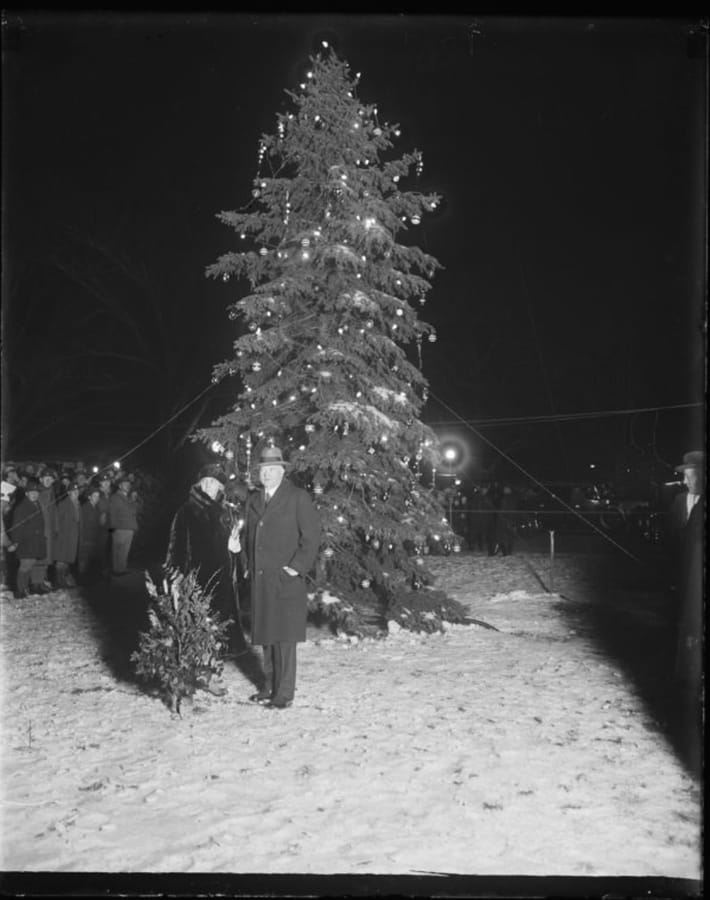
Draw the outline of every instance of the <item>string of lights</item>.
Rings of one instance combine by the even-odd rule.
[[[559,414],[551,414],[534,416],[507,417],[483,419],[464,419],[459,416],[452,420],[439,420],[426,422],[431,427],[441,427],[464,424],[482,427],[494,425],[510,425],[528,423],[581,420],[603,418],[621,415],[630,415],[651,412],[695,408],[701,407],[702,403],[685,403],[681,404],[648,407]],[[432,398],[448,409],[444,403],[430,394]]]

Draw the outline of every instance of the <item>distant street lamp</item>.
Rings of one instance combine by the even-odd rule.
[[[455,477],[453,470],[454,463],[459,459],[459,451],[455,446],[449,445],[444,448],[443,455],[448,466],[448,470],[444,475],[451,480]],[[449,524],[453,529],[453,503],[455,490],[455,486],[453,480],[449,483]]]

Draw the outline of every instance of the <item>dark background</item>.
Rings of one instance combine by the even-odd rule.
[[[423,368],[432,390],[422,418],[460,445],[469,475],[484,477],[501,470],[541,478],[577,479],[629,469],[670,468],[687,449],[704,446],[706,113],[706,26],[691,18],[628,19],[407,16],[30,14],[7,12],[3,30],[3,457],[104,461],[124,457],[162,466],[186,451],[185,435],[225,411],[236,397],[235,381],[209,388],[213,365],[228,357],[236,332],[225,313],[239,286],[206,280],[204,269],[237,241],[215,218],[217,211],[239,208],[249,200],[260,134],[275,131],[276,113],[289,108],[285,90],[296,88],[324,36],[361,76],[359,97],[378,106],[381,119],[403,126],[397,152],[424,151],[422,190],[440,192],[443,205],[407,236],[444,264],[421,314],[437,328],[438,341],[423,347]]]

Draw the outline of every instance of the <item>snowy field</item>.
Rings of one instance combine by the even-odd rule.
[[[464,554],[430,561],[440,581],[484,625],[452,626],[444,634],[416,635],[400,631],[383,640],[347,641],[310,627],[308,641],[299,648],[298,692],[293,708],[274,712],[251,703],[253,659],[228,662],[223,677],[229,693],[221,698],[200,692],[178,717],[131,682],[111,651],[111,642],[126,639],[114,630],[130,590],[141,591],[140,572],[120,591],[90,602],[76,590],[18,601],[6,592],[2,598],[2,868],[4,872],[411,874],[701,877],[701,788],[663,732],[626,664],[600,639],[593,606],[615,600],[640,636],[662,628],[662,616],[649,594],[618,591],[600,600],[598,584],[572,555],[556,560],[555,594],[544,589],[545,558],[517,555],[506,559]]]

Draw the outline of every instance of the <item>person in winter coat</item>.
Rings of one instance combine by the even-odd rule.
[[[52,591],[52,585],[50,580],[49,569],[55,562],[54,543],[57,533],[57,503],[55,487],[56,475],[52,470],[45,469],[40,476],[41,487],[38,498],[41,507],[45,529],[46,545],[46,557],[39,565],[43,566],[42,578],[36,582],[47,592]]]
[[[99,504],[101,492],[97,485],[91,485],[87,490],[84,502],[80,505],[80,513],[81,519],[79,531],[78,572],[80,579],[83,583],[91,583],[95,581],[101,576],[104,564],[106,543],[106,529],[102,526]]]
[[[2,479],[2,512],[1,535],[2,569],[2,586],[9,587],[14,580],[12,576],[14,567],[12,564],[16,547],[9,535],[8,531],[11,520],[11,514],[13,495],[16,491],[16,485]]]
[[[178,570],[185,576],[194,569],[200,587],[212,594],[212,606],[222,619],[231,619],[233,623],[230,629],[230,651],[238,655],[248,648],[241,629],[232,555],[240,552],[239,524],[232,524],[231,517],[221,501],[228,480],[219,466],[209,465],[201,470],[199,480],[191,488],[187,498],[177,511],[171,524],[165,567]]]
[[[110,515],[110,500],[113,490],[113,485],[111,477],[107,474],[102,474],[98,481],[100,493],[98,504],[100,524],[103,531],[103,553],[101,573],[108,579],[111,569],[111,559],[112,555],[111,540]]]
[[[496,550],[500,549],[503,556],[512,555],[515,537],[517,533],[517,518],[518,502],[517,496],[509,485],[503,485],[501,497],[500,495],[499,511],[496,517]]]
[[[80,487],[77,483],[71,483],[68,488],[66,496],[60,500],[57,506],[57,535],[54,544],[55,567],[57,586],[61,588],[75,587],[76,583],[71,571],[77,562],[80,538],[81,516],[79,499]]]
[[[244,570],[250,582],[252,643],[263,646],[264,685],[250,699],[274,709],[284,709],[292,704],[295,692],[297,643],[305,641],[307,602],[305,577],[315,562],[319,547],[321,528],[318,514],[308,494],[284,477],[286,465],[279,448],[270,445],[262,451],[258,465],[259,477],[264,489],[252,493],[246,503]]]
[[[130,478],[126,474],[122,474],[118,481],[118,490],[112,494],[109,502],[110,524],[112,531],[112,569],[114,575],[121,576],[127,574],[127,562],[134,535],[138,528],[137,515],[137,496]]]
[[[46,547],[45,522],[39,501],[40,487],[36,479],[28,479],[25,487],[26,495],[14,508],[10,534],[12,542],[16,545],[16,552],[19,559],[19,568],[17,574],[17,587],[15,595],[18,600],[24,598],[31,594],[49,593],[41,582],[46,569]]]
[[[690,451],[684,455],[683,463],[675,467],[675,471],[682,475],[687,489],[674,498],[669,517],[670,523],[677,605],[674,611],[674,623],[676,631],[676,678],[689,689],[698,693],[702,677],[703,583],[704,570],[705,464],[704,451]]]

